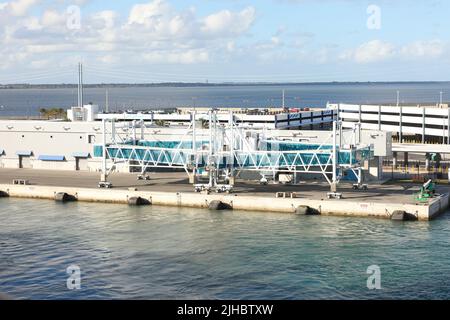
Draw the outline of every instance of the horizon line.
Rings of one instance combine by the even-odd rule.
[[[188,82],[180,81],[158,82],[138,82],[134,83],[128,82],[114,82],[84,83],[84,86],[150,86],[173,85],[184,85],[209,86],[232,85],[298,85],[321,84],[399,84],[422,83],[450,83],[450,80],[436,80],[414,81],[403,80],[399,81],[322,81],[300,82],[290,82],[250,81],[247,82],[243,81],[208,82]],[[5,87],[15,87],[51,86],[78,86],[78,83],[66,83],[62,82],[60,83],[0,83],[0,88]]]

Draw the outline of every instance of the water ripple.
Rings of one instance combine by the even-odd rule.
[[[300,217],[295,215],[242,212],[213,212],[205,210],[156,207],[131,208],[119,205],[76,203],[63,205],[48,201],[0,199],[0,291],[18,298],[57,299],[116,299],[120,298],[149,299],[378,299],[386,298],[413,299],[450,299],[450,285],[448,255],[450,247],[450,215],[445,215],[430,223],[396,223],[384,220],[372,219],[325,217]],[[382,272],[382,290],[372,292],[366,288],[367,266],[380,265]],[[68,291],[66,267],[77,264],[81,269],[81,290]]]

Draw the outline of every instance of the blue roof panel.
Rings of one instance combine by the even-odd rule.
[[[45,161],[65,161],[65,157],[64,156],[56,155],[40,155],[38,158],[38,160]]]

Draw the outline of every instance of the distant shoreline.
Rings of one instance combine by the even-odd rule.
[[[223,86],[234,87],[257,86],[284,86],[307,85],[381,85],[426,84],[443,84],[450,85],[450,81],[401,81],[397,82],[299,82],[295,83],[291,82],[281,83],[262,82],[240,83],[229,82],[219,83],[191,83],[179,82],[157,83],[120,83],[84,84],[84,88],[128,88],[133,87],[135,88],[140,87],[144,88],[149,87],[215,87]],[[0,84],[0,90],[3,89],[72,89],[77,88],[77,84],[66,84]]]

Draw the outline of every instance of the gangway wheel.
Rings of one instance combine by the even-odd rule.
[[[98,188],[108,188],[108,189],[112,188],[112,183],[104,181],[100,181],[98,184]]]
[[[327,198],[330,199],[338,199],[338,200],[342,199],[342,193],[332,192],[328,192],[327,194]]]
[[[368,190],[368,185],[366,184],[353,184],[352,189],[355,190]]]

